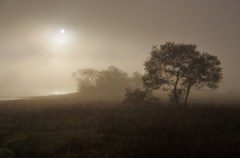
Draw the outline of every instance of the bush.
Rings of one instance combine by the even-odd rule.
[[[150,103],[154,104],[159,102],[159,98],[158,98],[154,96],[148,91],[139,89],[139,88],[135,89],[126,89],[125,97],[126,97],[124,101],[123,102],[123,103],[128,104],[135,104]]]

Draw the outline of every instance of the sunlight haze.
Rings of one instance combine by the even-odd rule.
[[[199,51],[205,51],[217,56],[221,60],[223,69],[223,79],[220,84],[219,91],[224,92],[240,92],[240,86],[238,82],[240,79],[240,71],[238,67],[240,56],[239,52],[240,48],[240,17],[240,1],[236,0],[181,0],[131,0],[127,1],[103,0],[43,0],[39,1],[27,0],[0,0],[0,96],[30,96],[71,93],[77,91],[77,82],[72,78],[72,73],[79,69],[85,68],[106,69],[111,65],[115,66],[126,72],[131,73],[137,71],[143,74],[144,70],[143,64],[149,56],[153,45],[159,45],[169,41],[173,41],[179,43],[196,44]]]

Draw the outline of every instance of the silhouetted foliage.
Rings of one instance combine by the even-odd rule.
[[[160,89],[170,91],[170,100],[174,102],[176,105],[181,106],[183,103],[186,107],[191,88],[194,87],[199,89],[200,88],[207,87],[211,89],[216,89],[218,83],[222,78],[222,69],[220,66],[220,62],[217,57],[204,52],[203,54],[196,50],[197,46],[190,44],[176,44],[173,42],[168,42],[158,48],[159,47],[154,46],[152,50],[150,58],[145,62],[145,69],[146,73],[143,77],[144,84],[147,89],[151,90],[155,90]]]

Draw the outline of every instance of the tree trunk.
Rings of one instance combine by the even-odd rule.
[[[184,107],[187,107],[188,105],[188,99],[190,92],[191,87],[191,83],[188,84],[188,85],[186,94],[184,103]]]
[[[177,92],[177,87],[179,79],[178,76],[174,85],[173,94],[174,100],[177,106],[180,106],[179,100]]]

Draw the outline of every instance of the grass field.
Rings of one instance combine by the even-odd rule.
[[[49,103],[42,103],[26,101],[0,102],[0,158],[158,158],[156,157],[171,158],[181,157],[190,158],[223,158],[227,157],[236,158],[240,156],[240,107],[214,106],[193,106],[186,109],[180,109],[169,106],[155,105],[138,105],[126,106],[120,104],[100,103],[91,104]]]

